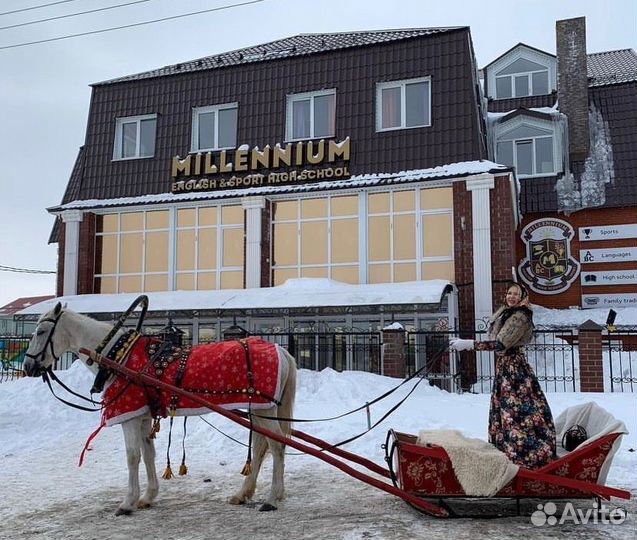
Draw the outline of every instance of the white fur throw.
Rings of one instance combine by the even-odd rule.
[[[428,444],[433,444],[443,447],[450,459],[456,476],[466,495],[473,496],[493,496],[517,475],[519,467],[510,462],[505,454],[483,440],[466,437],[456,430],[421,430],[416,444],[424,446]]]

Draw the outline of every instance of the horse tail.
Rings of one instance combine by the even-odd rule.
[[[280,353],[287,363],[287,377],[285,383],[285,387],[281,397],[281,404],[278,408],[277,416],[281,418],[293,418],[294,406],[296,392],[297,374],[297,370],[295,358],[286,350],[279,346]],[[292,422],[288,421],[280,421],[281,428],[285,436],[289,437],[292,430]]]

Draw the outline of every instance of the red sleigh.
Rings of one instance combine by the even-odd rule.
[[[603,485],[612,457],[620,442],[623,430],[606,434],[583,443],[573,451],[539,469],[531,470],[520,467],[516,476],[500,489],[493,497],[515,499],[532,498],[545,500],[550,499],[603,499],[608,500],[612,497],[630,500],[631,492]],[[438,503],[450,510],[443,499],[464,499],[468,497],[457,479],[449,456],[442,447],[435,445],[418,445],[416,436],[389,430],[385,446],[387,462],[395,485],[406,492],[421,498],[438,499]]]

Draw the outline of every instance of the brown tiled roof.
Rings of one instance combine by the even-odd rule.
[[[192,108],[219,103],[241,102],[237,128],[237,144],[263,147],[286,139],[286,95],[325,88],[338,88],[337,112],[334,137],[339,141],[349,136],[357,148],[349,163],[349,174],[385,173],[435,167],[445,164],[479,160],[487,157],[479,110],[480,105],[473,52],[468,27],[452,29],[429,29],[298,36],[290,39],[313,43],[325,37],[324,52],[309,58],[297,52],[286,57],[270,57],[273,61],[252,61],[231,67],[224,65],[215,70],[200,68],[188,73],[189,67],[170,76],[159,75],[173,73],[168,68],[118,84],[101,84],[93,89],[85,145],[78,155],[63,202],[92,199],[110,199],[167,193],[170,189],[171,162],[175,155],[185,155],[191,150]],[[437,82],[432,85],[432,120],[430,128],[376,132],[375,97],[377,82],[404,79],[424,75]],[[115,118],[151,113],[158,115],[155,153],[152,159],[113,160],[113,143],[115,136]],[[261,49],[274,46],[266,43]],[[55,241],[56,230],[50,239]]]
[[[443,27],[439,28],[423,28],[313,34],[302,34],[285,38],[267,43],[188,61],[163,67],[158,69],[96,83],[94,86],[200,71],[244,64],[307,55],[348,48],[378,44],[410,38],[430,35],[459,29],[464,27]]]
[[[54,298],[54,295],[42,295],[44,296],[26,297],[22,297],[12,301],[4,306],[0,307],[0,317],[12,316],[19,311],[33,305],[49,299]]]
[[[637,55],[634,50],[630,49],[619,50],[588,54],[587,69],[589,83],[589,87],[593,87],[637,81]]]

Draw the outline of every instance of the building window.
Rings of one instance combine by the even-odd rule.
[[[550,175],[556,174],[555,152],[554,147],[555,141],[553,130],[545,127],[541,127],[524,123],[506,131],[498,130],[501,132],[497,135],[496,156],[496,161],[515,168],[518,176],[523,177]]]
[[[433,188],[427,189],[395,190],[340,196],[333,195],[322,198],[282,200],[274,202],[272,229],[272,285],[280,285],[288,279],[307,277],[321,277],[349,283],[387,283],[434,279],[454,280],[452,188]]]
[[[437,188],[401,191],[395,190],[389,192],[369,193],[367,206],[368,210],[367,257],[369,283],[390,283],[421,280],[438,279],[454,280],[453,240],[452,193],[451,188]]]
[[[525,58],[519,58],[495,74],[496,99],[502,99],[535,95],[542,95],[549,94],[549,70],[547,66],[537,63]]]
[[[193,108],[192,141],[191,147],[193,152],[234,148],[236,146],[238,106],[236,103],[197,108]]]
[[[286,140],[300,140],[318,138],[333,137],[335,133],[335,104],[336,94],[335,89],[321,91],[289,95],[287,99],[287,129]]]
[[[169,210],[164,210],[101,215],[97,217],[95,293],[130,293],[164,291],[169,290]]]
[[[157,120],[156,115],[139,116],[122,118],[116,118],[116,128],[114,150],[114,158],[115,160],[153,157],[155,152],[156,125]]]
[[[297,199],[274,202],[274,217],[272,225],[272,263],[273,285],[279,285],[290,279],[302,277],[325,278],[354,284],[359,283],[359,241],[358,196],[330,196],[318,199]]]
[[[97,216],[95,275],[95,293],[129,293],[177,290],[203,290],[243,288],[243,276],[244,254],[243,250],[244,222],[243,208],[238,205],[217,206],[118,213]]]
[[[394,81],[377,84],[377,131],[431,126],[431,81],[428,77],[401,81]]]
[[[243,289],[244,244],[243,240],[244,232],[244,211],[238,204],[218,207],[179,208],[176,212],[175,290]]]

